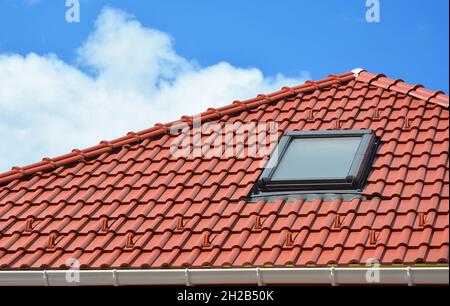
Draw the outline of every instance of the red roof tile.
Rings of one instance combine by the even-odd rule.
[[[83,150],[75,150],[71,153],[0,174],[0,269],[64,269],[67,259],[78,258],[82,268],[147,268],[212,267],[336,265],[363,264],[370,258],[377,258],[382,264],[448,263],[449,227],[449,161],[448,156],[449,134],[448,95],[364,71],[356,76],[352,73],[345,73],[280,91],[216,109],[210,109],[200,115],[204,124],[209,120],[223,125],[227,122],[277,121],[280,134],[289,130],[373,129],[382,141],[363,192],[366,199],[343,200],[338,197],[328,200],[318,198],[306,200],[300,198],[263,200],[248,202],[246,198],[262,170],[261,158],[213,157],[174,158],[170,153],[170,144],[173,138],[168,132],[169,126],[192,122],[192,117],[183,117],[180,121],[164,124]]]

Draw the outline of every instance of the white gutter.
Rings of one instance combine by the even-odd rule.
[[[279,284],[292,285],[320,284],[327,285],[356,284],[370,285],[385,284],[408,285],[449,285],[449,267],[412,267],[390,268],[337,268],[259,268],[237,269],[186,269],[146,270],[54,270],[34,271],[0,271],[0,286],[7,286],[11,285],[34,286],[104,285],[109,286],[138,285],[239,285],[243,284],[252,285],[275,285]]]

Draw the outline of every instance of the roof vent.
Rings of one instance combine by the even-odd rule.
[[[342,221],[342,219],[340,215],[336,215],[335,217],[334,224],[334,228],[336,229],[341,227],[343,219]]]
[[[258,216],[256,216],[255,222],[254,229],[259,230],[260,230],[262,226],[261,222],[261,218],[258,214]]]
[[[293,241],[294,243],[293,239],[294,240],[291,232],[288,232],[286,235],[286,246],[290,247],[293,246]]]
[[[309,109],[311,110],[308,110],[307,115],[307,121],[314,121],[314,114],[313,109]]]
[[[418,216],[419,220],[419,225],[420,227],[424,227],[426,224],[426,218],[425,213],[421,212],[420,212]]]
[[[405,130],[409,130],[411,127],[411,120],[409,118],[405,118],[404,124],[404,128]]]
[[[371,230],[370,233],[369,238],[369,242],[371,245],[375,245],[377,243],[378,237],[378,236],[375,230]]]
[[[25,232],[31,232],[33,227],[33,217],[28,217],[26,220]]]
[[[126,248],[132,248],[133,246],[133,233],[128,233],[126,236]]]
[[[109,226],[108,225],[108,219],[107,217],[103,217],[102,220],[102,225],[101,229],[104,233],[105,232],[107,231]]]
[[[211,246],[209,236],[210,236],[209,233],[205,233],[203,237],[203,247],[209,247]]]
[[[183,230],[184,226],[183,221],[183,217],[179,216],[177,219],[177,223],[176,230]]]
[[[338,130],[341,128],[341,122],[339,118],[338,117],[335,121],[335,129]]]
[[[53,249],[55,246],[55,241],[57,236],[56,233],[53,233],[49,235],[48,243],[47,247],[49,248],[47,249]]]
[[[380,111],[378,107],[375,107],[373,115],[373,119],[379,119],[380,117]]]

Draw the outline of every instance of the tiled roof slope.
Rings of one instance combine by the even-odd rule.
[[[374,129],[381,141],[367,184],[362,191],[366,199],[343,200],[338,197],[332,200],[275,199],[270,201],[247,202],[246,198],[261,172],[260,158],[204,157],[174,158],[168,150],[174,136],[167,132],[172,123],[158,124],[153,128],[84,150],[76,150],[70,154],[0,174],[0,269],[65,269],[68,258],[78,259],[82,268],[148,268],[340,265],[363,264],[370,258],[378,259],[383,264],[448,264],[449,232],[449,98],[445,94],[363,71],[357,77],[352,73],[345,73],[277,92],[202,113],[202,121],[214,120],[222,125],[227,122],[278,121],[279,134],[291,130]],[[180,122],[191,123],[192,117],[183,117]]]

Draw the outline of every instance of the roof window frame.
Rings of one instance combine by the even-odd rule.
[[[273,167],[264,169],[253,191],[253,195],[257,195],[262,193],[310,191],[349,190],[356,191],[361,190],[362,186],[366,183],[367,177],[371,169],[371,165],[375,156],[379,140],[376,136],[373,130],[368,129],[364,130],[337,130],[315,131],[289,131],[284,134],[275,150],[279,153],[271,155],[270,159],[267,165],[273,165]],[[280,162],[283,158],[292,141],[298,138],[341,138],[344,137],[361,137],[361,141],[357,149],[346,177],[336,178],[305,179],[291,180],[273,180],[272,178]]]

